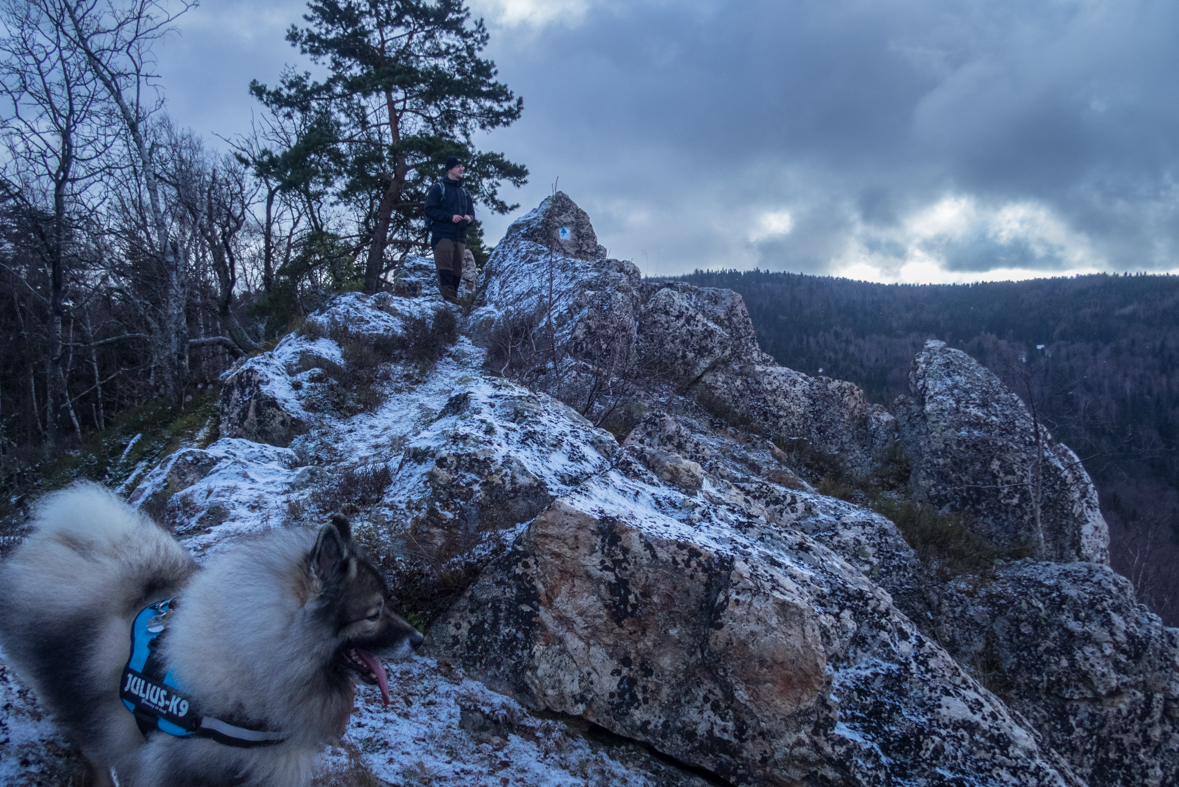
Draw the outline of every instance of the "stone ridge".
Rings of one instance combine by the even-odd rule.
[[[936,506],[971,513],[980,534],[1007,549],[1026,549],[1034,556],[1059,562],[1086,561],[1108,563],[1108,528],[1100,511],[1095,488],[1077,456],[1067,447],[1055,441],[1042,424],[1036,424],[1027,407],[993,373],[961,351],[946,347],[943,342],[930,340],[914,360],[910,375],[911,396],[898,404],[900,437],[913,458],[912,489],[915,496]]]
[[[459,340],[431,365],[395,356],[369,357],[442,307],[427,259],[406,261],[393,293],[341,295],[272,351],[244,361],[227,374],[220,439],[205,448],[188,447],[146,474],[131,498],[160,515],[199,557],[265,528],[316,525],[335,510],[349,513],[355,535],[423,615],[438,615],[427,640],[431,657],[401,665],[393,706],[361,687],[347,751],[321,762],[324,784],[370,777],[390,783],[626,784],[635,787],[699,787],[703,784],[878,787],[1172,785],[1179,783],[1179,635],[1136,603],[1132,587],[1103,563],[1104,523],[1087,518],[1097,503],[1072,454],[1036,428],[1018,400],[969,358],[933,342],[914,363],[914,396],[900,402],[900,420],[868,402],[856,385],[778,367],[760,351],[742,299],[726,291],[642,280],[634,264],[605,257],[585,217],[559,194],[517,223],[496,249]],[[915,489],[935,504],[942,489],[992,490],[993,497],[960,495],[938,504],[968,506],[988,533],[1014,549],[1043,533],[1042,560],[998,561],[980,576],[945,577],[929,572],[893,522],[861,506],[824,496],[809,483],[815,457],[854,473],[868,473],[899,437],[914,457]],[[487,369],[489,331],[519,316],[552,318],[561,357],[539,354],[511,380]],[[37,727],[18,754],[51,763],[61,744]],[[599,429],[609,412],[577,379],[599,382],[625,416]],[[1017,493],[1034,461],[1043,494],[1034,510]],[[363,404],[356,399],[349,357],[371,365]],[[0,710],[4,730],[38,710],[23,699]],[[536,231],[571,224],[575,256]],[[604,748],[579,733],[593,725],[631,741]],[[20,695],[0,664],[0,694]]]

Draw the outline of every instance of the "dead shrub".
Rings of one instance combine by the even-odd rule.
[[[397,334],[368,334],[354,331],[340,321],[333,321],[325,328],[317,327],[307,334],[327,336],[340,347],[343,364],[310,354],[300,357],[297,368],[301,372],[316,368],[322,373],[311,377],[311,382],[333,382],[308,403],[314,408],[317,404],[347,415],[373,410],[384,401],[383,384],[392,378],[392,363],[408,361],[426,368],[442,357],[458,339],[458,324],[455,315],[448,308],[440,307],[429,320],[423,317],[410,317],[405,320],[403,333]]]
[[[354,514],[379,503],[383,497],[385,491],[392,482],[392,472],[387,464],[381,463],[367,466],[347,468],[336,474],[325,484],[316,488],[309,496],[309,502],[325,514],[334,513]]]
[[[326,335],[322,327],[318,321],[312,320],[304,320],[300,326],[296,330],[297,335],[309,341],[315,341],[322,338]]]
[[[1023,556],[1020,550],[1002,550],[996,545],[973,531],[971,518],[965,513],[942,512],[927,504],[901,498],[878,497],[871,507],[894,522],[907,542],[925,565],[942,581],[965,575],[985,577],[991,574],[995,560],[1001,557],[1014,558]]]
[[[374,775],[365,762],[361,752],[354,743],[345,739],[339,742],[340,747],[347,753],[347,763],[342,770],[322,773],[316,776],[312,782],[310,787],[381,787],[384,783]]]
[[[786,455],[785,461],[809,482],[817,484],[821,493],[851,501],[859,482],[838,457],[815,445],[807,439],[799,437],[774,439],[774,444]]]
[[[544,352],[541,348],[548,344],[541,341],[538,330],[539,317],[536,313],[520,311],[502,316],[493,326],[490,332],[488,352],[485,363],[487,370],[500,375],[514,378],[536,365]]]
[[[425,317],[411,317],[405,321],[405,359],[415,363],[425,365],[432,364],[444,356],[448,349],[458,340],[458,325],[456,315],[447,307],[439,307],[428,321]]]
[[[694,397],[697,404],[712,416],[732,426],[756,432],[758,431],[758,424],[749,412],[736,406],[732,402],[721,397],[706,388],[701,387],[696,392]]]

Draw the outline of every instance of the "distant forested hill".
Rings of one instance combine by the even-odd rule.
[[[1037,410],[1056,436],[1078,452],[1097,484],[1104,512],[1111,525],[1116,567],[1134,580],[1151,604],[1176,626],[1179,616],[1179,528],[1179,277],[1095,275],[1074,278],[958,285],[884,285],[788,273],[698,271],[682,279],[695,285],[733,289],[744,297],[762,348],[783,365],[803,372],[856,382],[873,401],[887,405],[907,391],[909,363],[927,338],[936,338],[963,350],[989,367]]]

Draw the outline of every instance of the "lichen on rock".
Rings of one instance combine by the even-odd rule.
[[[910,376],[911,395],[899,404],[899,430],[902,441],[912,456],[911,486],[915,497],[940,507],[971,514],[980,535],[1009,550],[1024,549],[1034,556],[1061,562],[1086,561],[1108,563],[1108,529],[1099,508],[1095,488],[1075,453],[1055,440],[1018,397],[993,374],[963,352],[948,347],[941,341],[929,340],[914,360]]]

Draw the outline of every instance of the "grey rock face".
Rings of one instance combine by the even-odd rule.
[[[758,346],[752,324],[741,296],[731,291],[712,288],[700,288],[680,283],[643,285],[644,303],[639,316],[638,344],[643,365],[653,370],[657,370],[682,385],[691,384],[719,363],[772,363],[772,359],[763,353]]]
[[[678,282],[643,285],[644,303],[638,317],[637,344],[643,365],[694,391],[706,407],[729,420],[742,421],[781,442],[804,441],[818,451],[838,456],[852,471],[866,472],[877,454],[893,442],[896,422],[883,408],[869,403],[861,390],[853,384],[821,377],[815,378],[778,366],[758,346],[755,331],[742,298],[732,291],[696,287]]]
[[[658,479],[691,495],[702,490],[701,499],[734,507],[772,531],[788,529],[806,534],[840,556],[893,596],[893,600],[911,618],[926,612],[918,559],[893,522],[882,516],[858,506],[819,494],[783,468],[788,457],[766,440],[771,462],[762,463],[742,456],[742,447],[733,441],[718,440],[714,434],[708,441],[694,423],[657,413],[642,421],[623,442]],[[691,468],[690,475],[679,468]]]
[[[254,358],[226,373],[222,380],[220,430],[221,436],[236,437],[283,447],[289,446],[293,439],[305,430],[306,422],[271,385],[273,379],[285,377],[285,371],[272,357]]]
[[[605,259],[608,251],[599,244],[588,215],[563,192],[558,192],[542,201],[538,208],[512,224],[505,236],[504,242],[523,241],[554,249],[559,253],[577,259],[588,261]]]
[[[504,380],[497,380],[454,394],[427,428],[404,448],[386,500],[388,528],[395,554],[436,566],[455,559],[466,561],[474,556],[468,553],[483,540],[515,535],[513,530],[545,510],[557,498],[590,476],[605,470],[617,444],[609,434],[595,429],[565,405]],[[559,466],[546,460],[557,454],[564,456]]]
[[[390,284],[393,294],[400,298],[436,298],[440,301],[439,285],[435,266],[432,258],[412,255],[406,257],[399,266],[392,271]]]
[[[1053,564],[1026,560],[1000,566],[993,580],[970,590],[950,588],[944,592],[938,618],[939,638],[961,663],[973,665],[974,671],[1032,724],[1090,785],[1140,785],[1155,787],[1179,784],[1179,629],[1166,629],[1158,618],[1136,603],[1130,582],[1105,566],[1092,563]]]
[[[771,435],[782,444],[803,441],[816,450],[836,457],[854,472],[865,473],[871,468],[874,458],[892,443],[895,433],[895,419],[880,406],[869,403],[862,390],[853,384],[824,377],[815,378],[783,367],[762,365],[737,367],[721,365],[706,373],[699,382],[698,388],[711,408],[732,413],[761,432]]]
[[[131,504],[142,508],[158,519],[172,495],[187,489],[210,474],[220,459],[201,449],[183,449],[170,456],[156,472],[165,474],[161,483],[140,485],[128,500]]]
[[[1074,452],[1055,441],[1042,425],[1037,429],[1027,408],[995,375],[962,352],[931,339],[915,359],[910,374],[911,397],[898,409],[901,438],[914,459],[911,483],[914,496],[935,506],[972,514],[981,535],[1006,548],[1025,547],[1041,558],[1061,562],[1082,560],[1108,563],[1108,529],[1099,509],[1095,488]]]
[[[889,595],[817,541],[706,495],[704,499],[664,485],[627,448],[615,457],[616,470],[593,479],[543,512],[431,631],[432,646],[495,689],[512,694],[530,706],[577,715],[735,783],[771,785],[941,783],[945,772],[979,784],[1078,785],[1069,769],[991,695],[981,690],[948,656],[893,609]]]
[[[605,258],[605,249],[598,246],[587,216],[561,192],[512,224],[503,240],[497,245],[484,270],[484,284],[478,300],[479,307],[468,319],[477,337],[485,341],[495,326],[505,320],[529,319],[544,331],[551,321],[561,353],[592,364],[610,366],[629,356],[633,344],[640,297],[641,274],[631,262]],[[570,238],[560,239],[559,230],[573,228]]]

